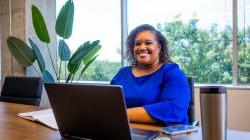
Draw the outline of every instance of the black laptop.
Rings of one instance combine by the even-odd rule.
[[[45,83],[45,87],[47,92],[52,109],[54,113],[59,130],[62,137],[67,138],[75,139],[112,140],[128,140],[135,139],[142,140],[151,139],[159,133],[155,131],[140,130],[136,129],[130,129],[128,119],[127,117],[125,104],[122,92],[122,87],[118,86],[110,85],[82,84],[73,84]]]

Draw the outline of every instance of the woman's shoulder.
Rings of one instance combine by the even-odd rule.
[[[178,64],[174,63],[167,63],[163,65],[163,66],[162,70],[165,78],[165,76],[168,77],[173,77],[171,76],[177,77],[175,76],[180,77],[185,77],[185,73],[181,70]]]
[[[132,71],[131,70],[132,67],[131,66],[124,66],[126,67],[121,67],[119,70],[119,72],[123,72],[121,73],[126,72]]]
[[[111,82],[111,84],[117,84],[117,82],[122,80],[123,78],[124,80],[125,75],[127,77],[131,71],[131,67],[130,66],[126,66],[119,69],[119,70],[112,79]]]
[[[164,63],[162,67],[163,71],[179,70],[180,70],[179,65],[175,63],[165,63],[165,65]]]
[[[124,66],[126,67],[121,67],[117,73],[116,75],[119,76],[126,75],[131,72],[131,66]]]

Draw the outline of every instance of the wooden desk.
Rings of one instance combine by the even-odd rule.
[[[61,138],[59,131],[54,130],[40,124],[25,120],[16,116],[18,113],[23,112],[39,110],[39,108],[35,106],[24,105],[18,104],[14,104],[10,103],[0,102],[0,139],[7,140],[23,140],[21,139],[30,140],[60,140]],[[228,140],[249,140],[250,138],[250,132],[228,130]],[[170,138],[173,140],[202,140],[201,134],[201,130],[200,130],[196,133],[186,134],[173,137]],[[139,128],[153,130],[158,130],[162,127],[157,126],[141,124],[132,124],[130,125],[134,128]]]
[[[52,140],[61,139],[61,137],[58,131],[53,130],[47,127],[40,124],[25,120],[19,117],[17,117],[17,114],[21,112],[34,111],[38,110],[39,108],[35,106],[33,106],[17,104],[10,103],[0,102],[0,139],[3,140],[23,140],[21,139],[30,140]]]

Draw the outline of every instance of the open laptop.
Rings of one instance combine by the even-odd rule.
[[[115,140],[128,140],[135,139],[142,140],[151,139],[159,133],[156,131],[151,131],[134,129],[130,129],[128,119],[127,117],[125,104],[122,91],[122,87],[118,86],[110,85],[82,84],[75,84],[45,83],[45,86],[49,99],[61,136],[65,138],[92,139],[96,140],[100,139]]]

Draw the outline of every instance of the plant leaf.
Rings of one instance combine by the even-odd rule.
[[[85,65],[81,71],[81,72],[80,76],[83,74],[90,65],[91,64],[95,61],[94,60],[99,56],[97,55],[95,56]],[[79,77],[79,78],[80,78],[80,77]]]
[[[59,57],[62,61],[69,61],[70,59],[71,53],[69,48],[67,44],[64,40],[60,40],[59,43],[58,51]]]
[[[36,44],[32,41],[33,40],[29,38],[29,41],[32,47],[37,59],[37,62],[39,66],[41,72],[45,71],[45,63],[42,55],[39,49]]]
[[[43,75],[44,82],[51,83],[55,83],[55,81],[53,77],[50,73],[51,72],[49,72],[46,70],[42,72],[42,77]]]
[[[33,5],[32,6],[32,16],[33,26],[38,37],[41,41],[46,43],[50,43],[50,38],[48,32],[47,27],[45,23],[44,19],[41,13],[37,7]]]
[[[94,57],[99,50],[100,45],[97,45],[93,44],[96,46],[91,45],[94,43],[91,43],[89,41],[87,42],[86,42],[78,48],[69,61],[68,66],[68,68],[69,72],[74,74],[79,68],[81,63],[85,62],[85,66],[87,62],[88,64],[89,59]]]
[[[95,56],[101,48],[101,46],[99,45],[95,46],[92,47],[95,47],[84,56],[83,61],[85,65],[89,63],[93,58],[94,56],[95,58]]]
[[[7,41],[8,47],[13,55],[21,66],[26,67],[32,65],[33,63],[36,59],[36,57],[32,49],[23,41],[18,38],[11,36],[9,37],[8,37]]]
[[[99,45],[100,41],[101,40],[96,40],[91,43],[93,46]]]
[[[78,70],[81,63],[81,59],[87,52],[91,50],[91,45],[89,41],[86,42],[77,49],[70,59],[68,64],[67,67],[70,73],[74,73]]]
[[[74,13],[74,4],[72,0],[68,0],[63,7],[62,7],[56,20],[56,33],[61,37],[65,39],[67,39],[71,36],[72,32],[73,25]]]
[[[73,63],[69,64],[69,62],[67,66],[69,72],[73,74],[75,74],[78,70],[81,63],[75,63],[71,64]]]
[[[71,63],[75,63],[75,59],[76,61],[78,56],[79,58],[80,53],[85,53],[81,55],[84,55],[88,53],[86,52],[89,52],[92,48],[90,41],[86,41],[88,42],[83,43],[75,52],[72,56],[70,60],[73,62]]]
[[[93,47],[95,48],[93,49],[86,54],[83,60],[83,61],[85,65],[90,62],[97,53],[101,48],[101,45],[99,45],[100,41],[101,40],[95,40],[97,41],[93,41],[91,44],[92,48]]]

